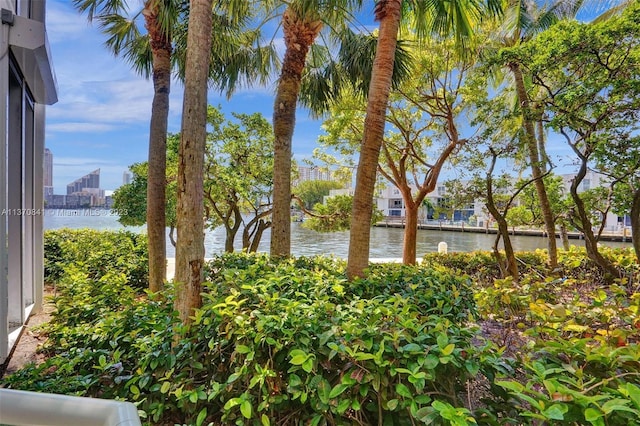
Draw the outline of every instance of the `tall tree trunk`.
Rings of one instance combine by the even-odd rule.
[[[167,126],[169,110],[169,99],[171,76],[171,58],[172,52],[171,37],[161,28],[157,14],[157,6],[154,1],[146,1],[144,10],[145,26],[148,33],[152,53],[153,65],[152,69],[154,92],[151,117],[148,154],[147,205],[146,217],[148,241],[149,265],[149,289],[153,292],[157,292],[163,288],[166,277],[166,219],[165,215],[166,193],[166,148]]]
[[[405,203],[405,224],[403,244],[403,264],[408,265],[412,265],[416,264],[417,247],[417,238],[418,212],[419,204],[411,203]]]
[[[363,276],[369,262],[370,240],[370,232],[373,207],[373,198],[377,169],[385,125],[385,119],[393,72],[398,31],[401,14],[401,0],[384,0],[376,3],[375,16],[380,23],[376,50],[368,96],[367,108],[354,192],[348,256],[347,274],[350,279]]]
[[[201,306],[201,288],[204,258],[204,195],[203,184],[207,113],[207,84],[212,38],[212,0],[191,0],[188,29],[183,108],[180,145],[179,150],[177,213],[178,240],[176,250],[176,269],[175,273],[176,295],[174,305],[183,324],[188,324],[194,309]]]
[[[570,188],[570,192],[575,205],[579,224],[573,221],[577,228],[583,233],[585,240],[585,246],[588,258],[590,259],[611,277],[618,277],[620,274],[616,267],[599,252],[597,244],[598,242],[592,228],[593,226],[590,220],[583,201],[578,192],[578,187],[586,175],[587,169],[587,161],[585,156],[581,161],[581,165],[579,170],[571,184]]]
[[[563,223],[560,226],[560,234],[563,247],[564,250],[569,250],[570,248],[567,226]]]
[[[538,143],[535,132],[534,121],[528,97],[525,86],[524,77],[519,64],[515,63],[510,63],[509,67],[514,77],[518,100],[522,113],[525,144],[528,151],[529,158],[531,165],[532,174],[544,222],[548,237],[548,257],[549,269],[556,269],[558,264],[557,255],[557,248],[555,226],[555,222],[543,178],[544,174],[542,170],[542,160],[538,148]]]
[[[498,226],[498,232],[504,242],[506,261],[505,268],[502,265],[497,245],[499,241],[499,236],[494,245],[494,253],[499,264],[501,270],[504,271],[513,278],[515,282],[519,282],[519,271],[515,255],[509,234],[508,224],[505,218],[506,214],[502,214],[497,207],[493,195],[493,183],[492,176],[497,159],[497,154],[491,149],[492,155],[491,165],[487,174],[486,183],[487,201],[485,205],[490,213],[496,221]]]
[[[632,205],[630,213],[631,217],[631,222],[632,242],[637,259],[638,263],[640,263],[640,189],[636,189],[633,193],[633,198]]]
[[[240,227],[242,223],[242,217],[241,213],[237,205],[233,209],[233,224],[230,224],[230,214],[224,224],[226,232],[225,243],[225,252],[230,253],[234,253],[234,246],[235,238]]]
[[[270,252],[272,256],[289,256],[291,249],[291,215],[290,211],[291,201],[291,171],[292,139],[295,126],[295,119],[296,109],[302,75],[306,60],[307,53],[314,42],[322,27],[321,21],[307,21],[291,9],[287,8],[283,15],[283,27],[286,50],[277,89],[274,107],[273,125],[274,133],[274,156],[273,207]]]

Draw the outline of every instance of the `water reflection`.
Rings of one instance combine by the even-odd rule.
[[[332,255],[346,259],[348,252],[349,232],[320,233],[303,228],[299,222],[292,224],[292,255],[297,256]],[[433,230],[417,230],[417,253],[419,257],[428,252],[436,252],[439,241],[447,242],[449,251],[461,251],[490,250],[495,240],[496,235],[464,232],[456,232]],[[45,229],[67,228],[124,229],[117,221],[117,216],[113,215],[83,216],[46,215],[45,220]],[[370,258],[402,258],[403,229],[378,227],[371,230]],[[206,256],[210,256],[224,251],[224,229],[219,228],[207,232],[205,239]],[[528,251],[546,247],[546,239],[541,237],[513,236],[512,241],[515,250]],[[270,231],[266,231],[259,247],[260,252],[269,252]],[[630,243],[603,242],[603,244],[616,247],[630,247]],[[167,257],[175,257],[175,249],[168,243]],[[126,227],[133,232],[144,232],[144,227]],[[581,240],[571,240],[571,244],[584,245]],[[236,242],[236,249],[241,249],[241,241],[239,238]]]

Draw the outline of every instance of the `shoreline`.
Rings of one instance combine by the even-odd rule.
[[[453,224],[440,222],[436,223],[418,223],[418,229],[458,232],[464,232],[486,234],[498,234],[498,228],[466,225],[462,222],[458,224]],[[602,241],[609,241],[629,243],[632,242],[631,230],[625,229],[615,232],[603,232],[599,239]],[[517,229],[510,229],[509,235],[529,236],[538,237],[547,237],[547,233],[540,229]],[[398,219],[386,219],[375,224],[374,227],[395,228],[405,229],[404,220]],[[583,234],[575,231],[568,232],[568,239],[580,240],[584,240]],[[560,238],[560,234],[556,233],[556,238]]]

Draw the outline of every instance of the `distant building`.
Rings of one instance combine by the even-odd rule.
[[[425,199],[426,203],[419,207],[418,214],[419,221],[440,220],[467,221],[471,218],[475,218],[473,225],[483,226],[487,222],[492,220],[481,200],[476,200],[468,205],[451,208],[451,194],[448,194],[445,185],[439,184],[433,192],[429,193]],[[406,217],[405,204],[399,189],[393,186],[387,186],[375,197],[376,206],[385,216],[400,219]],[[607,187],[608,183],[606,176],[589,170],[578,188],[578,193],[599,187]],[[630,215],[619,216],[609,211],[605,217],[601,219],[605,221],[607,231],[614,231],[625,226],[630,226]],[[570,186],[577,174],[562,174],[565,195],[569,193]],[[331,191],[331,195],[336,195],[338,191]],[[414,187],[411,192],[416,192]]]
[[[124,172],[123,173],[123,181],[122,183],[123,185],[130,184],[132,180],[132,175],[130,172],[126,171]]]
[[[67,195],[71,195],[75,193],[79,193],[84,192],[88,189],[100,189],[100,169],[98,169],[82,177],[67,185]]]
[[[332,181],[333,179],[331,172],[328,170],[320,168],[314,166],[310,167],[306,166],[298,166],[298,177],[294,183],[294,185],[306,181],[311,181],[315,180],[324,181]]]
[[[67,190],[66,207],[70,208],[104,206],[105,202],[105,195],[104,190],[100,189],[100,169],[97,169],[67,185]]]
[[[51,151],[47,148],[45,148],[44,157],[43,183],[44,187],[44,196],[45,200],[54,193],[53,182],[53,155]]]

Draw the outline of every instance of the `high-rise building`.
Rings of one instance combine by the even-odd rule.
[[[44,185],[45,187],[49,186],[53,186],[53,155],[49,148],[45,148],[44,159]]]
[[[67,185],[67,207],[86,207],[88,203],[91,206],[103,206],[105,201],[105,195],[104,190],[100,189],[100,169],[97,169]],[[86,202],[86,198],[77,198],[82,196],[89,197],[90,202]],[[77,202],[71,200],[82,200]]]
[[[122,183],[123,185],[130,184],[132,180],[132,176],[130,172],[126,171],[124,171],[123,174],[123,181]]]
[[[67,185],[67,195],[71,195],[77,193],[86,192],[87,189],[100,189],[100,169],[98,169],[82,177]]]
[[[299,176],[296,183],[313,180],[328,181],[332,181],[332,176],[329,170],[319,168],[315,166],[311,167],[305,166],[298,166],[298,174]]]
[[[43,177],[44,195],[44,199],[47,203],[48,198],[52,196],[54,192],[53,183],[53,155],[51,151],[47,148],[45,148],[44,157],[44,173]]]

